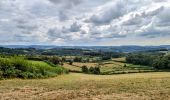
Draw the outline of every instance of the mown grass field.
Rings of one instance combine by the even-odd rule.
[[[154,72],[150,73],[135,73],[131,74],[109,75],[92,75],[77,73],[72,73],[65,75],[61,75],[57,77],[45,79],[33,79],[27,80],[17,79],[1,80],[0,83],[0,100],[5,100],[3,99],[9,100],[13,99],[24,100],[29,99],[38,100],[42,99],[47,100],[98,100],[170,100],[170,73],[168,72]]]

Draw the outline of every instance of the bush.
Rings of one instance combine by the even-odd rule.
[[[85,66],[82,66],[82,72],[84,73],[88,73],[89,71],[87,67],[88,66],[83,65]]]
[[[90,67],[89,69],[89,73],[94,74],[100,74],[100,67]]]
[[[59,64],[61,64],[59,63],[63,61],[58,57],[54,56],[50,58],[49,57],[49,61],[56,65]]]
[[[74,62],[82,62],[82,57],[75,57],[74,60]]]
[[[73,61],[69,61],[69,65],[72,65],[73,63]]]
[[[43,64],[39,63],[32,63],[32,61],[29,61],[24,59],[20,57],[14,57],[10,58],[0,58],[0,78],[15,78],[15,77],[27,79],[28,78],[41,78],[52,77],[60,74],[67,73],[69,72],[62,67],[60,67],[56,65],[50,66],[52,65],[46,64],[48,65],[41,63]]]
[[[102,60],[110,60],[111,58],[111,56],[102,56]]]
[[[36,78],[40,78],[42,77],[37,77],[37,75],[33,73],[29,72],[24,72],[20,73],[18,77],[21,78],[26,79],[30,78],[28,79]]]
[[[3,71],[0,71],[0,79],[4,78],[3,77]]]

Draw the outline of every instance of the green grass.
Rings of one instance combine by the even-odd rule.
[[[51,67],[50,65],[43,61],[36,61],[29,60],[27,61],[33,64],[33,65],[37,65],[35,64],[39,65]]]
[[[41,99],[48,99],[67,100],[71,99],[78,100],[96,99],[105,100],[115,99],[116,100],[168,100],[169,97],[170,99],[170,73],[168,72],[154,72],[150,73],[138,73],[132,74],[110,75],[91,75],[85,74],[71,73],[67,75],[62,75],[57,77],[45,79],[37,79],[23,80],[19,79],[1,80],[0,83],[0,99],[22,99],[20,100],[27,99],[36,99],[34,100]]]
[[[14,77],[23,78],[40,78],[53,77],[67,72],[67,70],[66,70],[62,67],[55,65],[52,66],[48,64],[45,62],[39,61],[35,61],[25,60],[24,58],[18,57],[12,57],[10,58],[0,58],[0,78],[16,78]]]

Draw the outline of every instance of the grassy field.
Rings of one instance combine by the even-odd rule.
[[[63,67],[72,71],[80,71],[81,73],[81,67],[84,65],[88,67],[88,68],[90,67],[94,67],[99,65],[101,70],[102,74],[120,74],[131,73],[146,72],[151,72],[155,71],[154,68],[146,66],[138,65],[136,65],[125,63],[125,58],[115,58],[107,61],[103,61],[98,63],[86,63],[78,62],[74,62],[73,65],[70,65],[67,63],[64,64]]]
[[[29,99],[38,100],[42,99],[47,100],[45,99],[56,100],[54,99],[61,100],[72,100],[70,99],[79,100],[170,100],[170,73],[168,72],[154,72],[150,73],[135,73],[131,74],[109,75],[92,75],[77,73],[71,73],[67,75],[62,75],[57,77],[46,79],[35,79],[25,80],[19,79],[1,80],[0,83],[0,98],[1,100],[6,99],[6,100],[17,99],[22,100]]]
[[[53,67],[51,66],[45,62],[43,61],[37,61],[29,60],[30,63],[37,65],[45,66],[49,67]]]

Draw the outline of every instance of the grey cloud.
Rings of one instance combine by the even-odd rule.
[[[54,41],[62,40],[68,44],[84,43],[86,41],[97,43],[103,40],[109,41],[115,38],[121,39],[129,39],[134,36],[139,37],[152,39],[153,38],[161,37],[163,38],[170,35],[170,5],[168,5],[170,2],[169,0],[0,0],[0,35],[1,33],[0,41],[4,41],[3,37],[4,38],[11,42],[17,42],[25,43],[24,42],[36,43],[40,43],[43,39],[48,45]],[[146,26],[151,24],[152,22],[152,26]]]
[[[60,30],[56,28],[52,28],[54,29],[49,29],[47,33],[49,39],[53,41],[54,40],[58,38],[62,38],[62,36]]]
[[[62,4],[64,5],[62,6],[66,9],[69,9],[80,4],[82,0],[48,0],[51,1],[53,3],[57,4],[55,5]]]
[[[68,16],[66,15],[66,11],[60,11],[59,14],[59,19],[60,21],[64,21],[68,19]]]
[[[143,30],[141,31],[143,32],[139,32],[138,35],[139,36],[150,38],[156,38],[161,37],[170,36],[170,26],[166,27],[161,27],[154,25],[150,25],[150,26]]]
[[[38,28],[37,27],[37,26],[25,24],[26,25],[20,25],[22,24],[16,26],[18,27],[18,28],[23,30],[32,31]]]
[[[62,33],[62,30],[57,28],[53,28],[49,29],[47,33],[46,33],[48,37],[49,40],[52,41],[56,41],[54,40],[61,38],[59,39],[63,39],[67,41],[71,40],[72,37],[71,34],[67,33]]]
[[[170,6],[169,8],[165,8],[159,15],[157,15],[159,23],[160,24],[167,26],[167,25],[170,26],[170,24],[167,23],[170,23],[170,15],[169,10],[170,12]]]
[[[67,29],[65,26],[62,27],[61,32],[65,33],[74,32],[79,32],[81,27],[83,26],[80,25],[76,22],[72,23]]]
[[[77,25],[79,24],[76,22],[74,22],[70,27],[70,32],[76,32],[80,31],[81,25]]]
[[[88,22],[88,21],[93,23],[97,25],[104,24],[108,24],[114,19],[118,18],[124,14],[126,13],[125,7],[125,3],[120,0],[121,1],[116,0],[115,3],[113,3],[110,7],[106,7],[108,6],[102,8],[103,11],[96,15],[95,13],[94,15],[90,17],[91,18],[86,21]]]
[[[170,7],[166,8],[168,7],[161,7],[160,10],[158,8],[157,12],[158,10],[159,12],[155,14],[154,19],[153,17],[152,21],[149,26],[145,28],[142,30],[143,31],[139,33],[139,37],[140,36],[151,38],[155,38],[160,37],[170,36],[170,21],[169,17],[170,19],[170,14],[168,12],[170,9]]]
[[[141,25],[145,24],[146,21],[151,22],[152,18],[153,17],[157,15],[162,11],[163,11],[164,7],[162,7],[164,6],[160,7],[152,11],[146,12],[147,11],[137,12],[132,12],[132,14],[131,14],[129,19],[123,22],[122,25],[128,25],[126,26],[131,25]]]
[[[48,0],[50,1],[57,4],[62,3],[70,3],[75,5],[80,4],[82,0]]]
[[[170,32],[168,31],[154,30],[149,30],[151,31],[146,31],[139,34],[138,36],[140,36],[150,38],[155,38],[167,36],[170,36]]]

